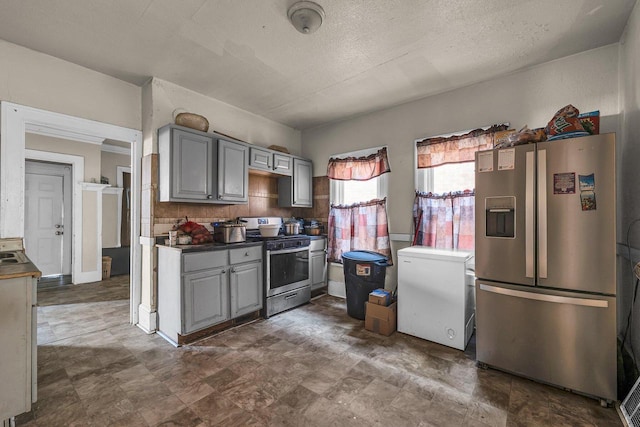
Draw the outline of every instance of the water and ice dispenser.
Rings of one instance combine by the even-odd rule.
[[[516,199],[512,196],[504,196],[500,197],[489,197],[485,198],[486,232],[486,237],[509,238],[515,238],[515,211]]]

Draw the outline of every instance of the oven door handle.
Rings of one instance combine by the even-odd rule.
[[[291,253],[299,252],[308,251],[309,247],[305,246],[306,247],[298,247],[290,249],[273,250],[267,251],[267,254],[270,255],[284,254]]]

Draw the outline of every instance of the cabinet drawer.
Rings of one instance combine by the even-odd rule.
[[[214,268],[224,266],[228,264],[228,250],[223,250],[219,251],[208,251],[196,253],[183,254],[183,273]]]
[[[251,261],[262,261],[262,245],[256,246],[243,248],[233,249],[229,250],[230,256],[230,264],[236,264],[243,263]]]

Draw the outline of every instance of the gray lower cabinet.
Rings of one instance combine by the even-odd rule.
[[[322,288],[326,285],[327,271],[326,248],[326,238],[321,238],[312,240],[310,246],[310,252],[309,256],[310,260],[310,275],[311,289],[314,290]]]
[[[171,248],[159,245],[158,251],[158,329],[161,335],[176,345],[180,344],[181,337],[235,318],[261,309],[263,304],[262,251],[262,245],[239,248],[185,253],[176,248]]]
[[[263,275],[262,266],[262,262],[252,262],[250,263],[231,267],[230,274],[230,288],[231,316],[235,318],[262,309],[263,293],[262,281]]]
[[[227,270],[224,268],[219,268],[196,273],[185,274],[183,277],[183,314],[182,318],[183,322],[183,333],[187,334],[206,327],[217,324],[230,318],[230,312],[228,302]]]
[[[226,140],[215,134],[202,132],[174,125],[167,125],[158,130],[159,195],[159,201],[193,202],[202,203],[246,203],[248,199],[248,177],[249,147],[242,143]]]
[[[313,170],[311,161],[295,158],[293,158],[293,172],[291,177],[283,177],[278,179],[278,203],[280,207],[312,207],[312,188]]]

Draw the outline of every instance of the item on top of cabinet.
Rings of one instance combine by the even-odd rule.
[[[513,132],[508,135],[498,144],[494,148],[498,149],[520,145],[545,141],[547,137],[544,128],[529,129],[527,125],[526,125],[517,132]]]
[[[580,114],[578,117],[584,129],[592,135],[599,135],[600,114],[599,110],[595,111]]]
[[[274,237],[278,236],[280,229],[281,225],[279,224],[262,224],[260,225],[259,226],[259,230],[262,237]]]
[[[571,104],[569,104],[556,112],[552,119],[548,123],[545,129],[547,136],[547,140],[552,141],[552,140],[570,138],[583,136],[587,136],[590,134],[584,128],[579,118],[579,110]]]
[[[269,149],[287,154],[290,154],[289,150],[285,147],[277,145],[271,145],[267,147]]]
[[[180,112],[175,117],[175,124],[204,132],[207,132],[209,128],[209,123],[207,119],[203,116],[197,114],[186,112]]]

